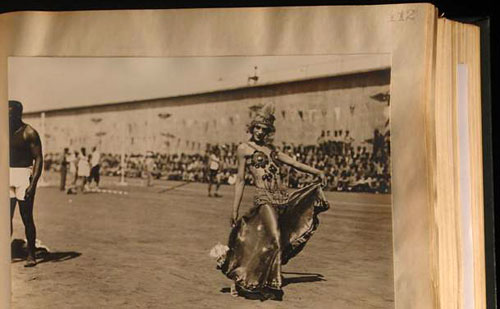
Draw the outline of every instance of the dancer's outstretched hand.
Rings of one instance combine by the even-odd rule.
[[[230,224],[233,229],[236,225],[237,219],[237,217],[235,218],[236,217],[232,217],[230,220]]]

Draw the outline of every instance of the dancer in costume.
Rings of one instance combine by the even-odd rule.
[[[259,298],[281,300],[283,295],[281,267],[302,250],[319,224],[318,213],[328,210],[329,206],[320,187],[326,183],[326,177],[322,171],[298,162],[275,148],[270,142],[270,138],[274,132],[274,110],[271,105],[266,105],[256,114],[247,131],[252,135],[250,141],[240,144],[237,151],[238,159],[238,171],[235,186],[232,220],[232,229],[227,247],[219,245],[212,253],[219,253],[218,266],[226,276],[234,281],[231,291],[231,295],[258,295]],[[317,176],[318,180],[290,194],[281,183],[280,165],[288,165],[300,171]],[[257,190],[254,200],[254,204],[247,214],[239,218],[239,210],[245,185],[245,175],[247,171],[252,175]]]

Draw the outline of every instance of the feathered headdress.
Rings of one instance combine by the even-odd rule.
[[[272,103],[268,103],[265,105],[258,111],[257,112],[255,116],[251,122],[250,127],[251,128],[257,124],[261,124],[267,126],[270,130],[270,132],[274,132],[275,130],[274,124],[275,118],[274,114],[275,110],[274,106]]]

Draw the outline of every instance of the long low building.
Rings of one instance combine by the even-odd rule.
[[[188,153],[204,151],[206,143],[235,143],[248,139],[246,128],[258,106],[268,103],[274,103],[276,119],[275,143],[315,144],[321,134],[332,137],[341,130],[344,137],[347,130],[356,143],[361,143],[373,137],[374,129],[384,132],[389,129],[390,67],[384,66],[369,70],[316,76],[298,80],[286,80],[262,84],[257,82],[241,86],[189,94],[184,94],[161,98],[56,109],[25,113],[25,119],[42,133],[45,152],[59,152],[65,147],[74,148],[98,146],[104,153],[143,153],[149,150],[170,153]]]

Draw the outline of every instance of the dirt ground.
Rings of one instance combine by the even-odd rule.
[[[50,250],[35,268],[23,268],[23,261],[14,260],[11,267],[12,277],[12,308],[218,308],[223,306],[229,308],[393,308],[393,270],[390,196],[384,195],[344,193],[326,193],[333,208],[320,215],[320,226],[304,250],[284,267],[284,300],[280,302],[251,300],[231,297],[228,292],[230,282],[215,267],[215,262],[209,256],[209,249],[219,241],[225,243],[228,236],[233,192],[230,186],[221,187],[222,198],[207,198],[207,185],[194,183],[165,191],[180,183],[176,182],[158,182],[151,188],[140,187],[140,180],[134,180],[126,187],[114,186],[117,179],[105,178],[102,186],[115,190],[127,191],[128,195],[112,193],[93,193],[68,195],[53,187],[38,188],[36,200],[35,221],[37,225],[37,238]],[[14,221],[14,239],[24,239],[24,230],[17,209]],[[243,204],[250,205],[252,188],[246,188]]]

